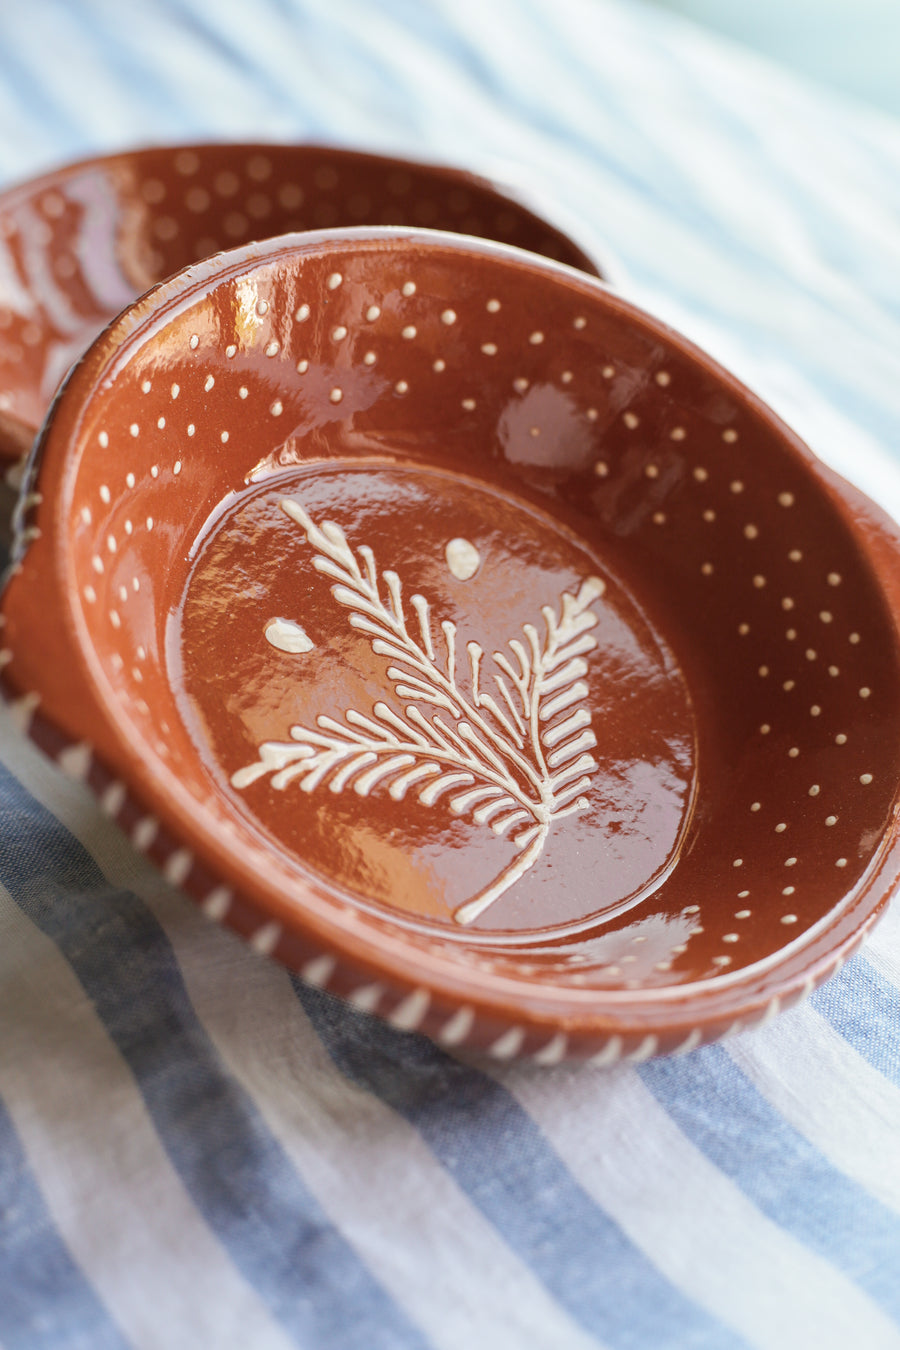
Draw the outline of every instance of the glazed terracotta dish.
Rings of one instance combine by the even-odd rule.
[[[36,741],[88,784],[134,842],[214,915],[312,982],[440,1043],[551,1063],[571,1054],[604,1063],[685,1049],[770,1017],[828,976],[858,944],[897,881],[900,765],[900,577],[897,530],[878,510],[822,466],[760,402],[689,343],[583,274],[514,249],[435,232],[352,230],[281,238],[210,259],[162,284],[115,321],[72,374],[39,443],[23,503],[19,564],[5,594],[5,683]]]
[[[220,144],[141,149],[69,165],[0,194],[0,460],[17,458],[28,449],[59,382],[100,330],[140,294],[166,277],[217,251],[290,231],[361,224],[428,226],[505,241],[597,274],[597,265],[572,240],[492,183],[463,171],[334,148],[299,145]]]

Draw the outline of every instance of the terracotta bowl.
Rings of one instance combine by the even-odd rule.
[[[134,150],[66,166],[0,194],[0,460],[17,458],[28,449],[64,373],[106,324],[146,289],[207,255],[257,239],[303,229],[363,224],[429,226],[505,241],[598,274],[598,266],[567,236],[492,183],[462,171],[334,148],[303,145],[217,144]]]
[[[516,250],[437,232],[349,231],[275,239],[206,261],[163,284],[111,325],[72,374],[47,424],[23,499],[21,559],[4,595],[6,684],[38,744],[88,783],[137,845],[215,916],[313,982],[441,1043],[546,1062],[587,1054],[602,1063],[687,1048],[765,1019],[829,975],[857,945],[897,881],[900,687],[898,531],[876,508],[823,467],[761,403],[685,340],[580,273]]]

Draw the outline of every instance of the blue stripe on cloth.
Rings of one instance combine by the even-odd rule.
[[[821,987],[812,995],[811,1002],[816,1009],[853,1048],[876,1069],[896,1085],[900,1086],[900,991],[886,979],[863,956],[856,956],[836,976]]]
[[[0,1341],[6,1350],[128,1350],[126,1341],[59,1236],[36,1183],[10,1117],[0,1101],[0,1319]]]
[[[672,1343],[672,1329],[677,1327],[680,1345],[734,1350],[745,1342],[694,1304],[666,1279],[578,1184],[530,1116],[506,1089],[482,1072],[457,1062],[423,1037],[397,1031],[294,979],[296,993],[338,1068],[354,1082],[377,1095],[414,1126],[455,1181],[574,1319],[609,1345],[624,1350],[656,1350]]]
[[[193,1010],[166,935],[142,902],[130,892],[112,889],[85,850],[6,770],[0,767],[0,878],[20,907],[65,955],[133,1074],[165,1148],[200,1212],[239,1268],[298,1343],[347,1350],[418,1350],[426,1344],[421,1334],[391,1300],[321,1210],[244,1090],[229,1076]]]
[[[900,1219],[833,1166],[769,1104],[721,1046],[711,1046],[683,1059],[659,1060],[639,1067],[642,1080],[690,1140],[756,1204],[769,1218],[847,1274],[894,1318],[900,1321]]]

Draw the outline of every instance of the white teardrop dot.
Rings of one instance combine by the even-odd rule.
[[[450,540],[446,547],[446,557],[448,566],[452,574],[461,581],[467,581],[475,574],[479,567],[481,561],[479,553],[472,543],[464,538],[458,537]]]
[[[267,641],[275,648],[281,651],[292,654],[301,654],[312,650],[315,645],[302,626],[297,622],[281,618],[273,618],[266,624],[264,632]]]

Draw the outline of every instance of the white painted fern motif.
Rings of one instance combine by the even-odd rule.
[[[491,885],[456,909],[454,917],[459,924],[470,924],[535,864],[554,821],[586,808],[596,742],[587,708],[586,655],[597,646],[591,631],[598,621],[590,606],[605,591],[604,582],[592,576],[583,582],[577,595],[562,594],[560,612],[543,606],[544,635],[532,624],[523,625],[524,640],[508,640],[509,655],[495,650],[488,688],[483,687],[483,649],[473,640],[466,644],[464,661],[459,660],[456,624],[443,620],[437,645],[429,603],[418,593],[408,599],[414,618],[404,608],[400,578],[390,569],[378,576],[372,550],[363,544],[354,555],[342,529],[332,521],[317,525],[296,501],[286,498],[280,506],[304,531],[315,552],[314,567],[334,581],[333,598],[350,611],[349,623],[369,638],[373,652],[390,660],[387,673],[401,706],[377,702],[369,716],[350,708],[342,721],[320,714],[313,729],[297,725],[290,727],[291,741],[260,744],[258,761],[236,772],[231,781],[238,790],[271,772],[273,788],[283,789],[296,779],[306,793],[326,784],[335,794],[351,787],[362,797],[382,786],[396,802],[412,792],[429,808],[444,797],[450,811],[511,838],[519,853]]]

